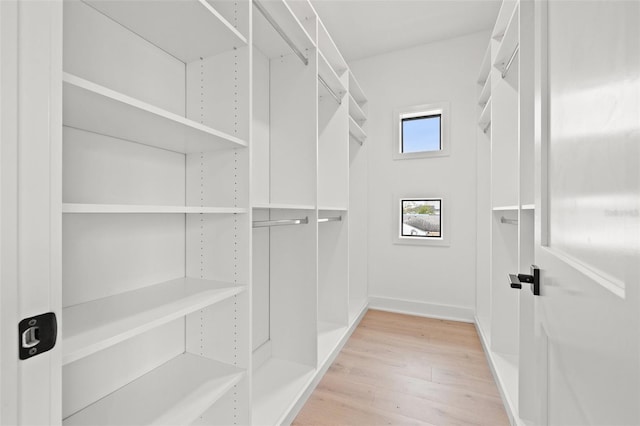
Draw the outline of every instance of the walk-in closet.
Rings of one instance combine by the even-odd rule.
[[[640,292],[640,0],[0,0],[0,425],[128,426],[159,425],[319,426],[393,424],[541,426],[640,424]]]

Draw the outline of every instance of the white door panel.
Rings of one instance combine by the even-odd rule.
[[[542,41],[537,95],[539,100],[537,146],[536,261],[541,269],[542,295],[536,299],[536,326],[539,376],[540,422],[555,425],[582,424],[620,425],[640,424],[640,295],[638,287],[640,272],[640,109],[640,1],[557,1],[539,2],[540,31],[537,40]]]
[[[578,2],[552,1],[549,5],[549,50],[550,132],[548,180],[549,196],[549,247],[564,253],[610,282],[614,286],[624,288],[624,261],[621,254],[631,249],[634,242],[625,238],[628,232],[638,233],[637,198],[637,175],[628,159],[638,157],[640,150],[637,132],[633,138],[633,131],[638,131],[638,102],[640,35],[638,28],[638,1],[600,1]]]

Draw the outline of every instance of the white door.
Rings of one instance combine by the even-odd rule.
[[[538,53],[536,91],[536,261],[541,271],[541,296],[535,298],[539,388],[539,423],[553,425],[640,425],[640,174],[640,2],[608,0],[578,1],[552,1],[536,2]]]

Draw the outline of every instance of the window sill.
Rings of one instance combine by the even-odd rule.
[[[449,152],[443,149],[439,151],[429,151],[409,153],[401,153],[395,152],[393,156],[393,160],[405,160],[418,159],[431,158],[446,157],[451,156]]]
[[[431,239],[433,240],[407,238],[395,237],[393,243],[393,244],[398,245],[425,246],[423,247],[450,247],[449,241],[445,239]]]

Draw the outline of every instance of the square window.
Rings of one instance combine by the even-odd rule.
[[[442,239],[443,235],[441,210],[442,204],[442,199],[401,199],[400,205],[401,211],[400,238],[432,239]]]
[[[401,153],[410,153],[434,151],[440,151],[442,147],[441,128],[441,122],[442,114],[424,115],[426,116],[405,117],[401,118]]]
[[[396,130],[393,142],[393,160],[417,159],[446,156],[450,155],[449,131],[449,102],[441,102],[394,109],[394,126]]]

